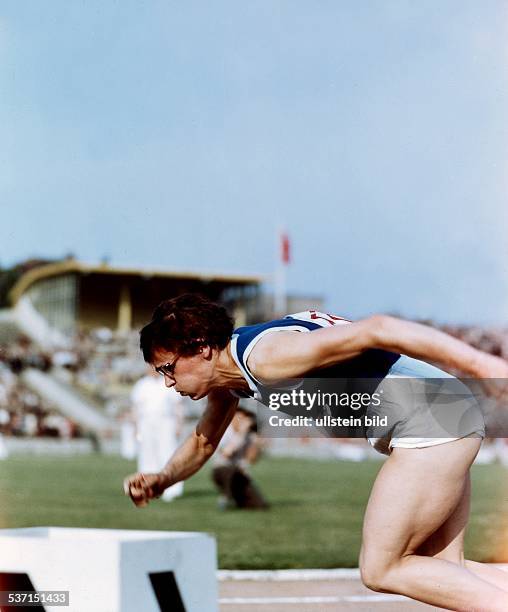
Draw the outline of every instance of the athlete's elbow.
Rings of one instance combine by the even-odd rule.
[[[195,431],[194,434],[194,441],[197,455],[204,461],[208,460],[214,453],[219,443],[215,443],[202,433]]]

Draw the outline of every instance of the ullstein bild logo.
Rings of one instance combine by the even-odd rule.
[[[330,428],[331,427],[384,427],[388,426],[388,416],[371,416],[373,417],[364,416],[360,418],[350,417],[332,417],[328,415],[318,418],[299,416],[291,417],[280,417],[276,415],[271,415],[268,420],[270,427],[310,427],[312,426]]]

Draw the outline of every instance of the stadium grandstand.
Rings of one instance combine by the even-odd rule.
[[[122,412],[128,409],[130,388],[144,371],[144,365],[139,352],[137,330],[149,319],[154,308],[162,299],[188,292],[200,293],[225,304],[234,315],[238,325],[245,324],[258,315],[262,277],[136,268],[113,267],[106,264],[90,265],[70,257],[60,261],[52,262],[32,260],[3,275],[3,304],[11,306],[0,311],[0,433],[10,437],[50,437],[64,439],[86,437],[93,441],[116,438]]]

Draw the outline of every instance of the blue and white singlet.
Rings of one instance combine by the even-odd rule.
[[[286,331],[311,332],[318,329],[339,325],[349,324],[352,322],[337,316],[323,313],[313,310],[288,315],[282,319],[267,322],[238,328],[234,332],[231,342],[231,349],[232,355],[248,384],[252,396],[261,401],[267,387],[255,378],[249,369],[247,363],[248,357],[259,340],[267,334],[279,331]],[[368,349],[356,357],[339,363],[329,367],[306,373],[306,378],[318,377],[323,378],[350,379],[374,379],[381,380],[387,376],[395,363],[402,359],[400,354],[380,349]]]

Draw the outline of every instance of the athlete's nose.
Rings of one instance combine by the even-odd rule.
[[[165,386],[168,388],[172,388],[176,383],[176,381],[166,374],[164,376]]]

